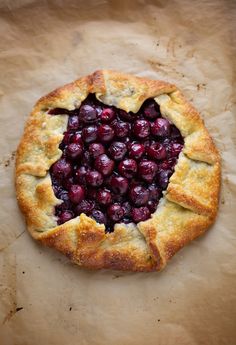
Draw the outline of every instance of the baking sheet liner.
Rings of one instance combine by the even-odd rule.
[[[40,1],[0,1],[0,127],[0,199],[0,345],[78,344],[83,345],[144,345],[188,345],[207,344],[232,345],[236,343],[235,311],[235,277],[236,273],[235,256],[236,162],[235,141],[235,45],[236,2],[223,0],[175,1]],[[15,151],[23,131],[25,121],[37,99],[57,87],[101,68],[113,69],[155,79],[162,79],[176,84],[200,112],[222,155],[222,186],[219,215],[215,224],[203,237],[194,241],[175,256],[163,272],[157,273],[123,273],[112,271],[88,271],[73,265],[59,253],[51,249],[42,247],[29,236],[15,200],[14,183],[14,165]]]

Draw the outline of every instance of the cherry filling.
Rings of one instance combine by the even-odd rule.
[[[146,100],[137,114],[129,113],[111,106],[107,106],[96,99],[91,93],[82,103],[79,109],[72,111],[56,108],[49,111],[51,115],[69,114],[68,125],[63,140],[60,145],[62,152],[62,157],[51,166],[50,171],[54,192],[57,198],[63,202],[55,208],[55,213],[58,219],[58,224],[62,224],[83,213],[104,224],[108,232],[114,231],[114,223],[136,223],[147,220],[156,209],[160,198],[167,186],[184,143],[183,138],[177,128],[166,119],[162,118],[159,107],[153,99]]]

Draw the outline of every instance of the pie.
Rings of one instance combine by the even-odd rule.
[[[55,248],[67,256],[75,263],[84,267],[95,269],[104,268],[133,271],[153,271],[162,269],[173,255],[186,244],[203,233],[213,223],[217,212],[220,181],[220,158],[217,150],[197,111],[190,105],[176,86],[163,81],[145,79],[113,71],[101,70],[55,90],[39,100],[36,104],[27,122],[23,136],[18,148],[16,163],[16,188],[19,205],[26,219],[28,229],[32,236],[44,244]]]

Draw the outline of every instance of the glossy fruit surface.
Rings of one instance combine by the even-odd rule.
[[[170,176],[173,174],[175,165],[184,144],[183,138],[179,130],[166,119],[162,117],[157,103],[151,99],[147,100],[136,114],[101,103],[92,93],[82,103],[79,109],[70,110],[58,108],[52,109],[48,112],[51,116],[68,114],[68,125],[62,141],[59,147],[62,151],[62,157],[50,167],[50,172],[53,189],[56,197],[62,202],[54,208],[58,220],[58,224],[62,224],[78,216],[83,213],[106,226],[106,231],[113,231],[115,223],[137,223],[147,220],[156,211],[159,201],[168,185]]]

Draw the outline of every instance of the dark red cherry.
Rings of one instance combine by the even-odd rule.
[[[114,168],[114,161],[109,158],[106,154],[103,154],[96,158],[95,163],[95,168],[101,173],[105,176],[107,176],[111,174]]]
[[[176,139],[182,139],[182,138],[181,134],[179,130],[176,126],[172,125],[171,126],[170,134],[171,138]]]
[[[70,189],[68,194],[71,202],[77,204],[81,202],[84,199],[85,195],[85,191],[83,187],[79,185],[72,185]]]
[[[74,180],[73,176],[69,177],[65,178],[67,179],[63,179],[62,184],[65,189],[69,190],[72,185],[75,184],[75,180]]]
[[[167,188],[170,176],[172,175],[172,171],[170,170],[161,170],[158,174],[158,179],[157,179],[159,184],[161,188],[165,190]]]
[[[78,129],[79,125],[79,120],[78,116],[74,115],[72,117],[71,115],[68,119],[68,125],[67,129],[71,130],[75,130]]]
[[[139,163],[138,170],[139,168],[139,174],[142,179],[150,183],[151,183],[156,175],[157,171],[157,165],[155,162],[147,160],[143,160],[143,161]]]
[[[105,215],[102,211],[94,209],[91,214],[91,217],[99,223],[102,224],[106,224],[107,220]]]
[[[167,119],[161,118],[157,118],[153,124],[152,122],[151,129],[151,133],[156,136],[162,137],[166,137],[170,135],[170,123]]]
[[[83,155],[80,161],[80,164],[86,167],[88,168],[86,169],[90,169],[91,168],[92,160],[91,155],[90,157],[89,151],[83,151]]]
[[[80,184],[84,185],[86,183],[86,179],[87,169],[85,166],[81,166],[76,170],[75,175],[75,180]]]
[[[98,135],[99,139],[103,142],[108,142],[112,140],[114,136],[114,132],[113,128],[109,125],[105,124],[104,125],[100,125],[98,129]]]
[[[145,117],[149,118],[147,119],[152,119],[152,120],[157,118],[157,117],[161,116],[160,112],[159,111],[158,106],[154,101],[150,101],[144,108],[143,110]]]
[[[66,155],[71,159],[76,159],[81,156],[82,152],[83,152],[83,148],[81,144],[77,143],[72,143],[68,145],[66,149]]]
[[[130,126],[127,122],[117,121],[113,126],[115,133],[116,137],[120,138],[124,138],[124,137],[128,136],[129,132]]]
[[[135,121],[133,127],[133,132],[136,137],[142,139],[148,137],[150,133],[150,126],[149,121],[143,119],[139,119]]]
[[[88,200],[82,200],[81,203],[78,204],[75,209],[77,215],[81,215],[79,214],[83,213],[87,215],[90,215],[95,206],[95,205],[94,201]]]
[[[173,158],[168,158],[167,162],[168,162],[170,170],[171,169],[173,169],[177,162],[177,157],[171,157]]]
[[[149,200],[159,200],[161,196],[161,191],[159,187],[155,184],[154,183],[148,186],[150,187],[148,187],[149,193]]]
[[[52,169],[52,173],[56,178],[61,179],[68,177],[71,174],[72,170],[71,164],[63,158],[57,161],[57,162],[53,164]]]
[[[112,121],[115,117],[115,111],[111,108],[107,108],[103,109],[103,110],[101,114],[101,121],[104,122],[108,123]]]
[[[62,191],[63,187],[56,183],[58,182],[55,178],[54,179],[52,175],[51,177],[53,190],[56,197],[58,197],[59,193]]]
[[[85,105],[87,104],[80,106],[79,116],[82,122],[83,121],[85,123],[91,123],[96,121],[97,119],[97,113],[95,108],[90,105]]]
[[[117,161],[123,159],[127,151],[127,147],[126,146],[123,142],[119,142],[115,141],[110,146],[108,150],[111,158]]]
[[[96,106],[95,104],[95,108],[97,115],[97,119],[99,119],[101,115],[103,108],[102,106],[97,104]]]
[[[56,210],[55,214],[58,216],[60,215],[62,211],[69,210],[71,210],[73,206],[72,205],[70,201],[65,201],[55,207],[55,212]]]
[[[100,143],[91,143],[89,146],[89,152],[92,158],[95,159],[102,154],[105,153],[105,149],[103,145]]]
[[[83,128],[82,133],[82,137],[84,141],[84,142],[88,143],[92,143],[92,142],[96,141],[98,134],[98,130],[97,126],[93,125]]]
[[[115,194],[120,194],[122,195],[126,193],[128,189],[129,185],[127,178],[120,176],[112,176],[110,182],[110,186],[112,190]]]
[[[166,158],[166,152],[165,148],[161,143],[157,142],[152,144],[146,149],[146,151],[148,156],[152,159],[154,159],[161,160]]]
[[[65,190],[60,190],[58,194],[57,195],[58,198],[62,200],[67,204],[67,205],[69,209],[70,204],[70,200],[68,192]]]
[[[68,131],[64,133],[63,143],[66,145],[67,145],[71,142],[72,142],[73,135],[74,134]]]
[[[62,211],[59,217],[58,222],[59,226],[61,224],[63,224],[68,221],[72,219],[73,217],[74,219],[74,215],[73,212],[69,210],[64,210],[66,211]]]
[[[178,143],[172,143],[169,148],[169,153],[171,157],[178,157],[178,156],[181,151],[183,147],[183,145]]]
[[[109,206],[107,210],[108,215],[111,220],[115,222],[116,222],[120,221],[123,217],[124,215],[124,211],[121,205],[117,204],[112,204],[114,205]]]
[[[135,160],[131,159],[126,159],[122,161],[121,161],[118,166],[119,173],[123,176],[127,178],[131,178],[136,174],[137,170],[137,164]]]
[[[82,135],[80,132],[77,132],[72,136],[71,141],[73,143],[79,144],[77,143],[82,144],[83,144]]]
[[[148,210],[149,208],[150,213],[154,213],[156,211],[158,204],[159,201],[149,200],[147,204]]]
[[[110,192],[106,190],[102,189],[104,190],[100,190],[97,194],[97,200],[99,204],[103,205],[107,205],[111,203],[112,201],[112,197]]]
[[[149,190],[144,187],[140,185],[138,186],[132,187],[130,190],[130,195],[129,193],[130,199],[136,206],[140,206],[144,205],[148,202],[149,196]]]
[[[170,160],[169,159],[165,160],[159,163],[158,165],[158,169],[159,171],[163,170],[167,170],[172,168],[172,162],[168,161]]]
[[[131,122],[132,121],[135,119],[136,115],[130,112],[128,113],[125,111],[120,109],[119,112],[120,117],[122,120]]]
[[[129,150],[129,154],[130,158],[136,159],[140,159],[143,155],[145,151],[145,148],[143,144],[136,143],[132,143],[131,145],[130,143]]]
[[[124,209],[124,216],[126,217],[130,217],[131,213],[131,206],[129,202],[124,202],[122,205],[123,211]]]
[[[102,177],[101,173],[95,170],[90,170],[92,171],[88,171],[86,175],[86,180],[87,184],[94,187],[98,187],[102,185],[103,181],[103,177]]]
[[[141,207],[137,208],[132,208],[131,212],[131,216],[133,220],[135,223],[139,223],[139,222],[147,220],[149,217],[150,219],[150,212],[148,208],[149,207]]]

